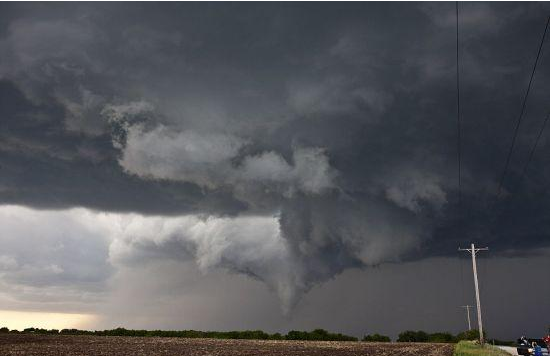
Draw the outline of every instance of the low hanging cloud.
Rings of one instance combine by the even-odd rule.
[[[214,189],[223,186],[242,186],[246,184],[258,184],[289,195],[298,190],[306,193],[317,194],[335,187],[335,180],[337,173],[330,165],[329,160],[323,149],[315,147],[293,147],[292,163],[287,162],[281,155],[273,151],[268,151],[253,155],[241,156],[242,150],[252,141],[231,134],[211,133],[201,133],[189,130],[179,131],[160,124],[149,130],[144,123],[130,124],[124,123],[124,143],[117,142],[121,147],[121,156],[118,162],[127,172],[145,178],[181,181],[194,183],[200,186]],[[124,117],[119,111],[114,111],[120,117]]]
[[[386,197],[400,207],[407,209],[413,212],[419,213],[425,205],[429,205],[434,209],[439,211],[447,202],[447,194],[438,177],[420,173],[416,171],[412,170],[403,169],[401,174],[397,174],[384,183],[386,187],[385,192]]]
[[[230,218],[189,215],[176,217],[146,216],[138,214],[104,213],[82,208],[58,211],[50,210],[38,210],[12,205],[0,206],[0,242],[3,247],[0,257],[0,285],[5,286],[4,292],[23,303],[33,301],[37,295],[47,295],[65,302],[75,302],[74,298],[85,302],[100,299],[108,287],[108,281],[120,268],[159,260],[193,261],[203,273],[218,269],[244,274],[262,281],[279,296],[285,311],[296,297],[296,287],[303,277],[293,271],[286,242],[281,236],[277,216],[253,216]],[[40,238],[45,248],[36,249],[29,248]],[[80,295],[74,292],[80,290]]]
[[[204,274],[213,269],[223,269],[230,272],[243,274],[263,282],[279,296],[283,312],[288,312],[303,290],[299,290],[304,283],[305,276],[300,275],[300,270],[294,268],[287,242],[281,235],[277,217],[253,216],[232,218],[214,217],[202,217],[194,215],[170,218],[166,217],[148,217],[137,215],[132,215],[127,217],[115,234],[109,250],[110,261],[116,265],[130,265],[158,259],[168,258],[181,261],[193,260]]]
[[[335,187],[334,183],[337,173],[330,165],[329,160],[322,148],[294,148],[293,153],[293,165],[291,165],[281,156],[273,151],[265,152],[256,156],[249,156],[245,157],[241,166],[237,168],[236,174],[240,180],[247,181],[253,181],[268,184],[281,184],[288,185],[290,189],[298,189],[307,193],[318,194]]]
[[[254,216],[222,217],[190,215],[178,217],[150,217],[133,214],[124,217],[117,226],[109,251],[110,261],[114,264],[130,265],[156,259],[193,260],[204,273],[212,269],[221,269],[249,276],[263,282],[279,296],[283,313],[288,313],[299,301],[302,295],[318,283],[324,282],[348,268],[401,260],[400,256],[417,246],[420,227],[390,208],[380,211],[348,202],[343,202],[332,207],[326,206],[322,200],[313,205],[308,199],[295,199],[283,208],[280,216]],[[392,224],[389,219],[403,219],[402,224]]]
[[[191,131],[175,132],[164,126],[160,125],[152,130],[147,130],[141,125],[132,125],[127,129],[126,138],[126,143],[122,150],[122,155],[119,161],[120,165],[128,172],[145,178],[177,180],[196,183],[201,186],[214,187],[219,186],[231,171],[231,161],[238,153],[246,142],[234,136],[218,134],[199,134]]]
[[[283,313],[288,314],[304,294],[316,284],[327,280],[348,267],[398,260],[398,255],[416,244],[414,228],[405,228],[385,223],[387,212],[368,212],[367,208],[360,209],[356,206],[340,205],[338,209],[313,207],[307,210],[308,200],[296,201],[280,215],[221,217],[192,214],[172,217],[162,216],[149,216],[132,213],[104,213],[82,208],[58,211],[52,210],[37,210],[14,205],[0,207],[2,253],[0,257],[0,285],[5,285],[5,293],[23,302],[30,303],[39,295],[69,303],[86,303],[96,301],[106,296],[110,280],[123,268],[169,260],[194,263],[204,275],[216,270],[245,275],[262,282],[279,297]],[[39,235],[47,248],[37,249],[27,248]],[[316,225],[306,238],[296,233],[305,232],[308,224]],[[363,215],[367,217],[363,223],[359,223],[358,217]],[[31,220],[39,225],[27,224]],[[304,214],[312,214],[307,220]]]

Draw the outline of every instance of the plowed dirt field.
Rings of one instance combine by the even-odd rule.
[[[237,340],[199,339],[143,337],[116,337],[16,334],[0,334],[0,356],[148,356],[166,355],[175,356],[246,356],[256,355],[289,356],[392,356],[452,356],[454,345],[448,344],[408,343],[386,343],[340,342],[291,341]]]

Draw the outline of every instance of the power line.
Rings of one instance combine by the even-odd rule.
[[[529,155],[523,170],[522,174],[518,183],[518,185],[521,183],[526,175],[527,171],[529,165],[532,160],[533,156],[544,130],[548,121],[550,117],[550,111],[546,116],[540,129],[537,136],[533,146],[530,151]]]
[[[505,176],[507,172],[511,157],[515,144],[520,125],[524,114],[527,100],[531,87],[534,76],[536,69],[540,56],[545,38],[550,21],[550,15],[547,20],[545,28],[541,39],[536,58],[531,74],[526,93],[523,99],[521,111],[516,124],[512,140],[508,153],[504,169],[499,182],[497,193],[497,199],[500,195]]]
[[[458,1],[455,2],[456,26],[456,82],[457,104],[457,146],[458,176],[458,222],[460,225],[461,213],[461,131],[460,108],[460,92],[459,69],[459,16]]]

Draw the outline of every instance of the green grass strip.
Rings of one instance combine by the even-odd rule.
[[[496,347],[487,344],[483,347],[476,343],[469,341],[461,341],[455,346],[454,356],[510,356],[510,354]]]

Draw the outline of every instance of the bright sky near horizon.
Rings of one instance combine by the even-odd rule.
[[[70,328],[87,329],[93,323],[97,316],[90,314],[60,313],[53,313],[5,310],[0,310],[0,315],[1,327],[7,327],[11,330],[15,329],[20,330],[31,327],[50,329],[59,329]]]

